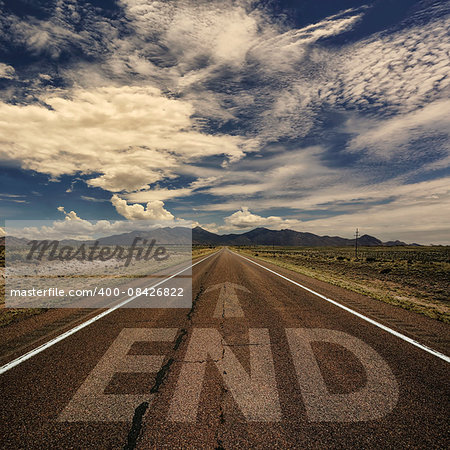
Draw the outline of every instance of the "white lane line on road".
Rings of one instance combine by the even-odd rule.
[[[140,296],[136,295],[125,300],[81,324],[67,331],[53,339],[30,351],[19,357],[0,367],[0,375],[6,372],[16,366],[38,354],[50,347],[61,341],[109,314]],[[218,253],[219,252],[215,252],[189,266],[169,277],[155,284],[147,287],[156,287],[162,284],[180,274]]]
[[[450,362],[450,357],[449,357],[442,353],[424,345],[419,342],[380,323],[350,308],[315,291],[280,274],[250,259],[230,250],[230,252],[262,268],[266,270],[315,295],[343,309],[352,314],[401,339],[447,362]]]

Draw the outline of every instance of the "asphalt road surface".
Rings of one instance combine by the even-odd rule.
[[[449,326],[418,315],[259,261],[274,273],[224,248],[193,266],[193,304],[191,309],[116,309],[0,374],[1,407],[0,418],[0,448],[7,449],[234,448],[449,448],[449,362]],[[95,311],[53,310],[0,330],[3,366],[99,314]]]

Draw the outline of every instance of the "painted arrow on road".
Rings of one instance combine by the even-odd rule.
[[[236,290],[240,290],[246,292],[250,292],[249,290],[242,286],[229,282],[224,282],[210,287],[204,292],[207,292],[215,290],[220,289],[219,297],[215,311],[213,316],[214,318],[227,317],[244,317],[244,313],[240,305],[237,294],[236,295]]]

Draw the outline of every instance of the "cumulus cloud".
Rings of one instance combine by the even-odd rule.
[[[14,79],[15,77],[15,71],[14,67],[11,66],[3,63],[0,63],[0,80],[1,78],[6,79]]]
[[[112,195],[111,202],[119,214],[129,220],[147,220],[166,221],[170,221],[174,219],[174,216],[168,211],[164,209],[164,203],[159,200],[152,201],[147,203],[146,207],[139,204],[135,204],[129,205],[126,200],[122,199],[116,195]]]
[[[274,229],[287,228],[300,225],[300,221],[295,219],[286,219],[276,216],[263,217],[250,212],[248,207],[243,206],[239,211],[237,211],[224,219],[227,228],[233,228],[243,229],[257,227],[269,227]]]
[[[38,105],[14,105],[0,102],[0,115],[5,118],[0,123],[1,146],[0,154],[3,159],[19,161],[23,168],[48,174],[54,177],[62,175],[79,173],[90,176],[87,184],[113,192],[140,190],[159,180],[175,176],[175,170],[180,164],[215,155],[223,155],[231,161],[239,160],[254,143],[250,140],[236,136],[202,133],[192,117],[193,107],[187,102],[166,98],[157,88],[122,86],[49,94],[41,99],[50,107]]]
[[[127,209],[127,214],[135,215],[137,220],[106,220],[90,221],[81,217],[74,211],[67,212],[63,206],[59,206],[57,210],[65,215],[64,220],[46,221],[30,221],[30,226],[24,226],[24,221],[8,221],[7,226],[7,233],[14,236],[30,239],[92,239],[135,231],[147,231],[155,228],[181,226],[188,228],[192,226],[190,221],[180,219],[176,219],[169,213],[163,209],[161,205],[154,205],[153,209],[147,208],[148,213],[144,212],[145,217],[141,217],[141,209],[132,207],[139,206],[143,209],[142,205],[124,205]]]
[[[197,221],[192,221],[191,224],[192,228],[199,227],[200,227],[203,229],[212,233],[217,233],[224,227],[220,227],[215,223],[211,223],[203,224]]]
[[[82,220],[77,214],[75,211],[66,212],[63,206],[60,206],[56,208],[58,211],[63,213],[65,216],[65,220],[68,221],[73,221],[71,220],[78,221],[82,221]]]
[[[200,225],[200,226],[207,231],[211,232],[212,233],[218,233],[220,229],[220,227],[215,224],[217,223],[206,223],[208,224]]]

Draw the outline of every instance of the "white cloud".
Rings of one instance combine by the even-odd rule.
[[[364,177],[357,178],[344,177],[331,185],[327,183],[321,185],[320,181],[312,188],[305,189],[305,192],[292,197],[292,192],[284,192],[279,187],[274,196],[269,192],[267,196],[261,196],[251,200],[252,209],[259,211],[274,208],[280,208],[280,204],[288,210],[295,211],[328,211],[332,214],[353,209],[364,210],[371,204],[396,199],[404,204],[418,199],[439,198],[444,198],[449,189],[450,183],[450,178],[446,177],[438,179],[410,184],[405,184],[404,177],[377,183],[364,183]],[[199,206],[197,210],[208,211],[225,211],[239,207],[239,197],[237,196],[225,202]]]
[[[250,202],[252,209],[260,211],[265,209],[282,207],[288,209],[299,208],[304,209],[307,203],[309,209],[319,206],[318,203],[324,203],[323,197],[327,195],[332,199],[344,192],[350,192],[350,184],[352,193],[361,192],[360,185],[368,182],[366,173],[355,175],[350,169],[327,167],[321,162],[321,155],[324,149],[320,147],[307,147],[295,150],[274,152],[272,156],[249,160],[244,160],[235,166],[232,171],[221,174],[216,174],[212,186],[203,188],[202,193],[219,197],[222,201],[203,204],[198,206],[198,210],[211,211],[228,211],[239,208],[243,202]],[[331,204],[329,208],[334,209]]]
[[[174,219],[174,216],[168,211],[164,209],[164,203],[158,199],[147,203],[146,207],[139,204],[128,205],[126,200],[122,199],[116,195],[112,195],[111,202],[116,209],[117,212],[128,220],[147,220],[166,221],[170,221]]]
[[[248,2],[238,1],[189,1],[165,3],[157,2],[150,3],[144,0],[121,0],[124,10],[137,36],[143,40],[144,44],[143,48],[147,49],[151,46],[144,43],[156,38],[165,46],[166,52],[165,58],[176,62],[178,71],[184,74],[192,70],[198,69],[199,58],[209,58],[213,64],[225,64],[238,65],[243,63],[247,52],[258,35],[258,26],[265,22],[258,8],[251,9],[245,7]]]
[[[145,190],[139,191],[124,195],[124,196],[128,201],[136,203],[145,203],[151,201],[160,200],[164,201],[165,200],[176,198],[189,196],[192,192],[192,189],[188,188],[172,189],[162,189],[158,188],[158,189]]]
[[[217,233],[220,231],[221,227],[218,227],[216,223],[214,223],[202,224],[197,221],[193,221],[192,224],[192,228],[194,228],[198,226],[205,230],[210,232],[213,233]]]
[[[376,156],[383,159],[389,159],[394,156],[406,152],[411,153],[411,149],[406,145],[416,140],[437,137],[441,143],[435,141],[433,145],[433,153],[440,147],[448,151],[448,145],[450,130],[450,100],[436,100],[420,109],[404,114],[385,119],[359,119],[347,121],[346,130],[357,134],[348,144],[349,151],[357,151],[363,149],[367,149]]]
[[[9,199],[18,199],[23,198],[26,196],[22,194],[14,194],[0,193],[0,197],[2,200]]]
[[[121,71],[132,71],[140,73],[140,67],[145,63],[150,64],[153,58],[164,64],[148,68],[151,79],[190,101],[199,115],[224,122],[236,119],[236,113],[245,113],[249,118],[245,124],[238,125],[262,141],[275,141],[281,137],[292,137],[305,136],[315,123],[317,112],[318,92],[326,81],[318,69],[312,69],[311,50],[324,38],[340,34],[351,29],[362,16],[364,8],[345,11],[299,29],[292,29],[279,17],[274,17],[269,9],[254,2],[242,1],[189,1],[165,3],[157,2],[149,3],[145,0],[121,0],[125,13],[134,32],[133,38],[118,43],[112,59],[116,65],[121,64]],[[258,88],[236,89],[211,88],[210,83],[226,86],[229,79],[222,80],[224,71],[230,75],[230,82],[241,79],[243,73],[258,80]],[[328,54],[316,65],[322,67],[330,59]],[[130,60],[130,54],[135,55],[134,60]]]
[[[268,227],[275,229],[287,228],[300,225],[300,221],[295,219],[286,219],[276,216],[263,217],[250,212],[248,207],[243,206],[239,211],[237,211],[224,219],[226,228],[233,229],[233,228],[242,229],[258,227]]]
[[[445,154],[448,141],[448,16],[438,13],[415,25],[404,24],[342,47],[322,45],[322,40],[352,29],[366,9],[348,10],[296,30],[259,3],[248,0],[184,0],[176,2],[120,0],[125,18],[108,19],[99,17],[92,7],[70,0],[60,0],[48,20],[0,17],[0,35],[34,54],[56,60],[63,55],[78,53],[89,56],[89,60],[58,64],[58,73],[46,74],[43,66],[35,76],[48,81],[60,77],[75,88],[42,92],[42,84],[32,85],[31,94],[39,102],[25,105],[31,99],[16,98],[9,91],[2,96],[15,102],[0,104],[0,157],[54,177],[80,173],[90,186],[120,193],[120,208],[130,217],[170,213],[158,202],[199,193],[220,198],[220,203],[193,204],[193,209],[235,211],[245,202],[256,212],[280,207],[299,212],[312,209],[334,213],[347,209],[347,216],[355,220],[354,211],[375,202],[388,201],[402,209],[411,201],[419,201],[421,189],[432,189],[422,184],[404,186],[407,174],[386,182],[378,181],[387,161],[399,156],[407,163],[417,162],[415,174],[448,166]],[[335,165],[325,144],[315,150],[276,148],[277,156],[246,162],[244,156],[269,142],[304,138],[313,128],[319,137],[321,112],[353,114],[345,126],[324,130],[351,133],[348,151],[369,150],[365,172]],[[229,216],[231,221],[261,223],[270,219],[242,210]],[[224,135],[207,132],[210,120],[229,125],[234,132]],[[202,159],[214,155],[239,164],[214,168]],[[169,189],[167,181],[188,173],[198,180]],[[315,222],[315,226],[337,226],[344,217]],[[0,75],[15,76],[13,67],[0,64]],[[432,142],[428,148],[411,145],[424,139]],[[414,210],[420,223],[420,210],[408,205],[411,223]],[[271,215],[273,226],[283,223],[283,218]],[[376,157],[383,163],[366,169]],[[385,205],[378,209],[392,215]],[[152,206],[137,205],[150,202]]]
[[[217,181],[219,177],[217,176],[210,176],[208,177],[200,177],[196,180],[194,182],[190,183],[190,187],[194,190],[198,190],[214,185],[216,181]]]
[[[340,177],[334,169],[325,167],[319,159],[324,149],[318,145],[313,147],[306,147],[288,151],[284,151],[281,147],[270,156],[268,155],[262,158],[249,161],[242,161],[234,167],[232,172],[216,173],[208,178],[204,178],[204,192],[215,196],[242,197],[251,197],[256,194],[266,197],[274,198],[280,195],[286,196],[288,193],[295,194],[302,190],[308,190],[312,187],[316,188],[324,183],[336,182]],[[211,181],[211,187],[207,186],[207,179]]]
[[[98,198],[87,196],[81,195],[80,198],[86,201],[97,203],[109,202],[109,200],[105,199]]]
[[[289,228],[299,231],[306,231],[321,235],[338,235],[350,238],[355,228],[359,227],[362,233],[372,234],[385,241],[397,239],[425,244],[435,243],[450,244],[448,225],[450,221],[450,177],[411,184],[402,184],[401,178],[395,182],[391,181],[372,186],[360,186],[350,183],[324,188],[301,199],[289,199],[289,206],[293,211],[312,210],[322,210],[327,213],[327,217],[310,220],[309,214],[303,214],[306,220],[284,219],[280,217],[263,217],[252,213],[246,208],[240,210],[225,219],[225,226],[217,227],[221,231],[232,228],[241,228],[263,226],[274,229]],[[257,199],[252,202],[252,209],[278,208],[280,201],[267,199]],[[236,206],[235,200],[223,204],[215,205],[218,210],[226,210]],[[213,210],[205,206],[205,210]],[[353,202],[355,207],[350,206]]]
[[[199,225],[204,229],[212,233],[218,233],[220,229],[221,228],[217,226],[216,223],[207,223],[209,224]]]
[[[290,74],[297,68],[297,64],[305,59],[305,55],[311,44],[315,43],[321,39],[340,34],[352,28],[357,21],[361,19],[362,14],[356,10],[347,10],[335,15],[328,17],[323,20],[299,29],[292,29],[283,33],[278,32],[269,39],[260,39],[251,50],[250,57],[256,58],[263,66],[264,70],[269,70],[281,74],[285,77],[286,73]]]
[[[11,66],[3,63],[0,63],[0,80],[1,78],[6,79],[14,79],[15,77],[15,71],[14,67]]]
[[[322,89],[324,99],[332,103],[349,103],[354,107],[365,110],[379,110],[381,106],[384,112],[399,112],[408,113],[437,98],[447,97],[446,92],[450,82],[448,70],[448,54],[450,47],[448,40],[448,31],[450,24],[450,18],[445,15],[418,26],[407,26],[395,32],[378,34],[360,42],[348,46],[338,55],[329,54],[329,67],[335,74]]]
[[[163,38],[164,43],[181,59],[186,69],[197,66],[199,54],[212,58],[213,63],[239,66],[244,63],[246,55],[258,33],[258,24],[260,17],[256,14],[247,13],[244,8],[237,4],[229,8],[216,4],[209,5],[203,4],[198,6],[192,2],[189,9],[180,8],[176,10],[172,21]]]
[[[82,220],[77,214],[75,211],[70,211],[68,214],[65,210],[63,206],[56,207],[58,211],[63,213],[65,216],[65,220],[68,221],[82,221]]]
[[[420,197],[410,198],[402,196],[398,199],[388,204],[369,206],[352,213],[343,214],[328,218],[304,221],[301,227],[303,231],[308,231],[318,234],[335,234],[350,237],[357,226],[363,234],[371,234],[385,241],[399,239],[410,243],[414,242],[425,244],[437,243],[450,245],[448,225],[450,221],[450,196],[447,188],[447,193],[434,196],[430,195],[424,195]]]
[[[155,228],[181,226],[191,228],[191,222],[180,219],[174,219],[172,215],[166,211],[159,205],[153,205],[144,212],[145,217],[141,217],[140,214],[144,208],[140,205],[126,205],[127,214],[138,216],[130,219],[132,220],[122,220],[112,221],[106,220],[90,221],[82,218],[74,211],[67,212],[63,206],[56,208],[65,215],[64,220],[46,221],[29,221],[30,225],[25,227],[25,221],[8,221],[7,226],[7,230],[8,234],[18,237],[22,237],[30,239],[92,239],[135,231],[147,231]],[[141,208],[133,208],[136,206]]]
[[[189,103],[164,97],[159,90],[151,87],[107,87],[89,90],[75,90],[69,93],[54,93],[42,98],[52,109],[35,104],[25,106],[0,103],[0,115],[5,118],[0,123],[1,146],[0,155],[3,159],[19,161],[22,167],[57,177],[61,175],[79,173],[92,176],[86,183],[113,192],[140,190],[161,179],[175,177],[175,170],[182,163],[188,163],[211,155],[223,155],[231,161],[239,160],[247,150],[253,149],[254,142],[237,136],[221,135],[210,135],[199,131],[199,127],[191,117],[194,111]]]

